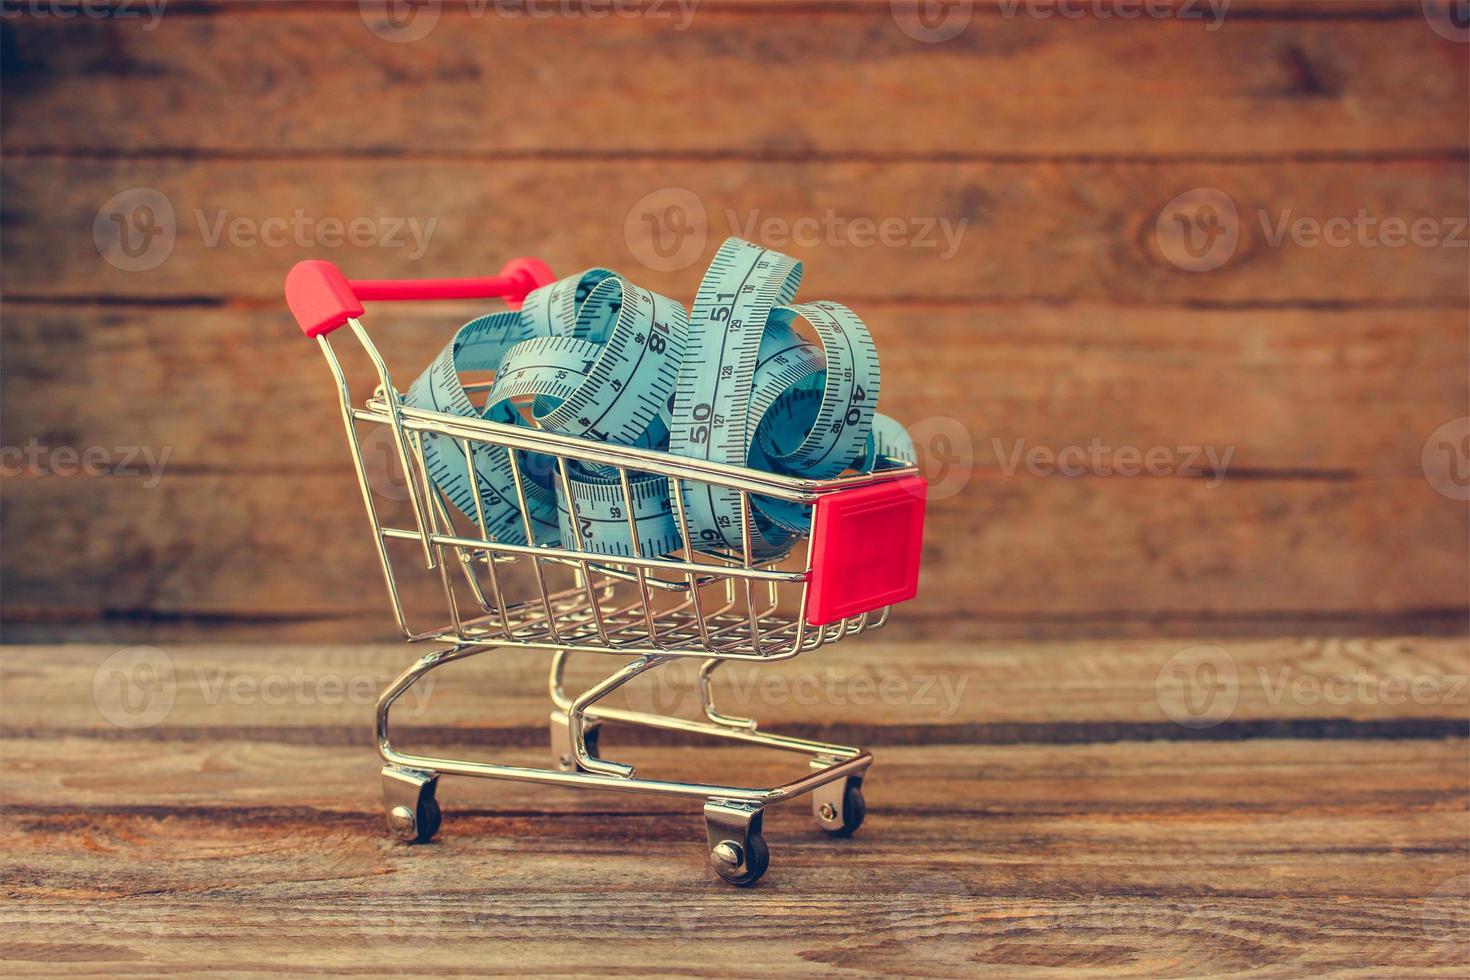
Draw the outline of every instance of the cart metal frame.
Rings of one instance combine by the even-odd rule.
[[[793,551],[761,560],[754,557],[752,496],[765,496],[809,506],[855,488],[883,486],[893,499],[914,495],[915,466],[892,460],[879,472],[815,481],[569,437],[525,427],[445,415],[406,406],[377,347],[359,319],[362,299],[503,296],[515,304],[550,273],[533,260],[517,260],[497,279],[349,283],[328,263],[302,263],[288,280],[288,296],[305,332],[316,338],[334,379],[349,448],[395,620],[407,642],[438,645],[407,668],[381,693],[376,706],[375,739],[381,757],[384,804],[391,832],[406,842],[427,842],[441,827],[436,785],[441,775],[499,779],[703,800],[711,865],[723,879],[737,885],[753,884],[765,872],[770,856],[760,829],[764,807],[809,794],[817,826],[833,835],[850,835],[866,812],[860,786],[873,757],[859,748],[761,731],[756,720],[725,715],[714,704],[711,675],[725,662],[780,662],[882,626],[890,614],[887,604],[823,622],[812,622],[811,588],[822,561],[815,534],[798,540]],[[413,754],[396,748],[390,736],[390,709],[409,687],[446,664],[509,646],[552,651],[549,676],[551,766],[545,769]],[[598,754],[598,733],[606,721],[805,754],[811,771],[783,785],[761,787],[643,778],[631,766]],[[632,555],[611,556],[584,550],[581,542],[538,543],[520,484],[522,451],[554,460],[554,478],[567,488],[569,460],[598,465],[615,472],[630,523]],[[516,479],[527,542],[495,541],[487,532],[484,512],[460,516],[430,479],[424,460],[424,436],[433,433],[458,444],[473,484],[473,461],[480,446],[506,453]],[[693,719],[605,705],[603,699],[633,679],[679,658],[699,658],[698,687],[702,719]],[[681,492],[695,483],[738,491],[743,548],[731,552],[694,548]],[[629,474],[666,476],[683,549],[669,556],[640,555]],[[369,477],[359,426],[385,426],[406,485],[411,527],[385,523]],[[409,627],[392,542],[417,542],[415,565],[438,577],[449,620],[424,631]],[[359,408],[329,334],[345,324],[376,371],[378,386]],[[575,651],[626,658],[614,671],[580,693],[568,694],[563,682],[568,656]],[[532,587],[519,597],[506,577],[515,568],[529,570]],[[572,528],[580,527],[575,501],[566,493]]]

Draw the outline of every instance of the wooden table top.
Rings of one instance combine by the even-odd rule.
[[[1470,955],[1470,817],[1467,813],[1467,642],[1457,638],[1120,641],[1105,643],[898,644],[875,637],[758,671],[732,666],[722,681],[722,707],[769,718],[768,727],[868,746],[877,758],[866,784],[868,821],[850,841],[819,833],[804,800],[770,808],[765,822],[772,868],[757,888],[734,890],[709,871],[697,803],[446,777],[438,790],[445,821],[438,841],[416,848],[389,839],[370,733],[373,693],[413,657],[405,647],[4,648],[1,962],[5,975],[318,974],[598,973],[1015,975],[1061,970],[1099,975],[1453,975]],[[449,667],[402,701],[395,731],[406,746],[533,766],[547,761],[543,655],[499,651]],[[681,744],[624,728],[607,730],[602,754],[637,764],[640,773],[774,783],[802,772],[799,758],[753,749]],[[633,702],[691,709],[688,669],[675,682],[627,694]],[[589,681],[612,661],[584,657],[572,673]]]

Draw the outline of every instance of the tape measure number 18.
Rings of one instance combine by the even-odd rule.
[[[652,293],[605,269],[594,269],[532,291],[520,311],[483,316],[464,326],[407,393],[407,405],[455,415],[537,427],[562,434],[814,479],[871,470],[882,457],[913,458],[913,445],[900,424],[875,412],[880,381],[877,351],[865,326],[852,310],[833,302],[794,303],[803,271],[800,261],[733,237],[722,244],[697,292],[692,314],[674,300]],[[451,502],[498,541],[552,545],[623,557],[634,553],[622,485],[614,469],[569,463],[564,481],[549,457],[521,452],[512,466],[507,450],[475,447],[473,487],[458,442],[426,433],[424,453],[430,476]],[[740,493],[706,484],[684,484],[684,508],[696,549],[742,550]],[[665,477],[637,472],[629,477],[640,554],[664,555],[683,547]],[[753,557],[775,558],[809,530],[809,507],[757,496],[751,498]],[[469,371],[495,371],[495,380],[482,408],[474,407],[458,376]],[[580,526],[571,527],[568,494],[574,502]],[[797,330],[798,320],[809,324],[815,343]],[[529,404],[529,419],[516,405]]]

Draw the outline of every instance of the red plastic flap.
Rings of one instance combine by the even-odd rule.
[[[808,611],[809,622],[819,626],[913,598],[917,592],[928,481],[922,477],[910,476],[867,486],[857,487],[820,497],[814,504],[811,577]]]
[[[305,260],[296,264],[289,273],[286,281],[285,292],[288,305],[305,335],[315,337],[331,332],[346,323],[349,318],[361,316],[365,310],[349,284],[334,264],[324,260]]]

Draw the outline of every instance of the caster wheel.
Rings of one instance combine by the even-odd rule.
[[[747,836],[744,854],[736,841],[728,840],[720,842],[711,852],[711,862],[718,875],[730,884],[745,887],[755,884],[768,869],[770,856],[768,847],[762,835],[753,833]],[[739,871],[743,858],[744,869]]]
[[[865,817],[866,807],[860,784],[856,782],[849,782],[844,791],[841,804],[840,825],[835,825],[840,815],[836,813],[823,811],[819,816],[819,824],[832,837],[850,837],[861,825]],[[830,803],[823,806],[830,807]]]
[[[418,771],[385,767],[383,771],[384,800],[389,828],[393,835],[405,843],[416,844],[429,841],[438,833],[443,818],[436,798],[437,775]]]
[[[866,808],[861,788],[862,776],[850,776],[844,780],[827,784],[814,791],[812,797],[812,809],[814,818],[819,828],[834,837],[849,837],[856,831],[865,818]]]
[[[436,799],[429,798],[418,806],[415,820],[416,833],[412,843],[425,843],[432,839],[439,831],[442,821],[442,814]]]
[[[396,837],[406,843],[415,844],[428,842],[438,833],[442,820],[442,814],[436,801],[431,799],[426,801],[422,801],[412,810],[406,805],[395,806],[389,813],[388,820],[390,828]]]

